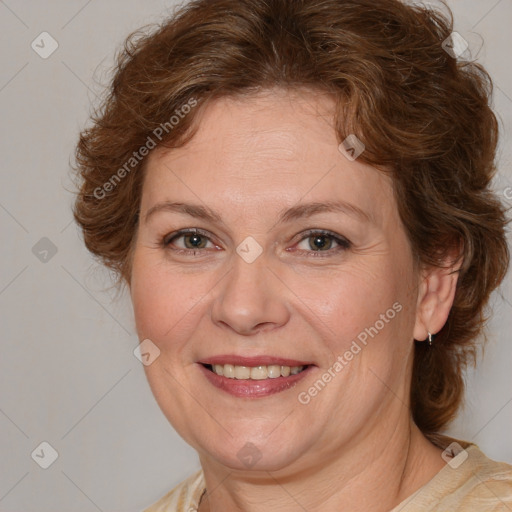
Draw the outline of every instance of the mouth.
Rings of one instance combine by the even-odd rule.
[[[250,358],[235,356],[216,356],[203,361],[199,362],[198,367],[208,382],[216,388],[239,398],[261,398],[276,394],[291,388],[313,371],[316,366],[310,362],[268,357],[254,357]]]

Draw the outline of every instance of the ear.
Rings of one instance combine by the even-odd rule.
[[[454,299],[461,263],[456,261],[457,258],[447,258],[444,268],[432,267],[424,268],[420,273],[419,291],[417,301],[415,326],[414,327],[414,339],[421,341],[427,339],[428,333],[435,334],[439,332],[445,324],[448,318]]]

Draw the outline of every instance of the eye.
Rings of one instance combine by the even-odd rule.
[[[329,253],[327,255],[348,249],[351,247],[351,243],[345,238],[328,231],[318,230],[309,230],[301,239],[297,246],[299,250],[312,253],[312,256],[317,256],[314,253]]]
[[[189,229],[185,229],[166,236],[163,241],[163,245],[166,247],[171,246],[175,246],[177,251],[184,252],[194,252],[197,250],[216,247],[211,241],[207,233],[194,227]],[[210,247],[206,246],[210,243]]]
[[[310,230],[303,234],[296,247],[302,252],[312,256],[329,256],[339,252],[351,248],[351,243],[345,238],[332,232],[321,230]],[[187,228],[166,236],[162,241],[164,248],[169,248],[178,253],[193,254],[197,254],[204,249],[220,249],[217,245],[212,242],[208,233],[197,228]],[[296,251],[298,249],[293,248],[287,250]]]

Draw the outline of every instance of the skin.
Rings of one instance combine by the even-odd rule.
[[[359,160],[350,161],[341,154],[332,124],[333,101],[328,96],[306,90],[287,91],[276,89],[237,99],[216,99],[198,114],[198,132],[185,147],[170,150],[156,149],[148,158],[141,204],[141,219],[134,246],[130,287],[139,338],[153,340],[161,354],[145,371],[158,405],[179,434],[198,451],[208,491],[199,511],[312,511],[388,511],[426,483],[444,466],[440,449],[428,442],[411,420],[409,395],[414,339],[422,340],[441,329],[452,305],[457,276],[447,270],[416,268],[408,239],[400,220],[389,177]],[[263,398],[236,398],[212,386],[199,371],[198,361],[218,354],[271,355],[315,362],[313,372],[291,389]],[[307,391],[351,345],[352,341],[397,302],[403,307],[307,405],[298,401],[299,392]],[[279,213],[300,203],[344,201],[364,211],[368,220],[348,212],[323,212],[279,224]],[[217,212],[221,220],[213,222],[174,211],[159,210],[148,216],[149,210],[166,201],[203,205]],[[264,251],[253,263],[246,263],[235,250],[250,235]],[[339,246],[333,238],[321,239],[327,246],[318,248],[308,229],[327,230],[350,241],[349,248]],[[250,441],[261,457],[250,469],[236,454]],[[208,237],[182,236],[165,245],[166,236],[186,227],[206,230]],[[200,249],[190,249],[199,239]]]

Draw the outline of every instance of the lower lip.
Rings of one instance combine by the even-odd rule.
[[[199,364],[200,369],[211,384],[220,389],[236,397],[255,398],[264,397],[281,392],[295,386],[298,382],[306,377],[314,367],[310,365],[300,373],[286,377],[269,378],[260,380],[244,379],[233,379],[218,375],[212,371]]]

